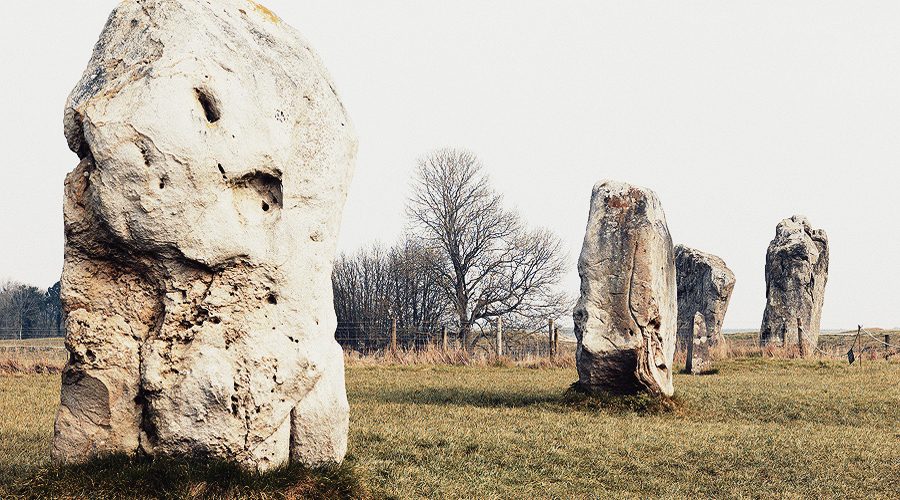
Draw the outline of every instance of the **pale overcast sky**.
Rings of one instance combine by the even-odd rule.
[[[573,262],[564,284],[574,294],[579,289],[575,263],[583,240],[591,187],[605,177],[653,188],[661,198],[673,240],[722,257],[738,277],[724,327],[758,329],[765,304],[764,254],[780,220],[800,213],[828,234],[831,259],[821,327],[900,326],[900,46],[900,2],[892,1],[520,1],[411,1],[271,0],[262,2],[311,41],[334,76],[341,97],[355,123],[360,143],[356,173],[345,210],[339,250],[350,251],[378,240],[390,245],[404,230],[403,208],[412,169],[419,155],[443,146],[466,147],[480,156],[497,190],[533,224],[550,228],[563,239]],[[85,68],[98,35],[116,0],[34,1],[9,4],[0,18],[3,74],[0,78],[0,148],[3,152],[0,209],[0,276],[46,287],[59,280],[63,254],[62,197],[64,175],[78,164],[62,134],[65,99]]]

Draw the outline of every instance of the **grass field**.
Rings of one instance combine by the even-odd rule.
[[[568,403],[564,395],[576,375],[571,368],[416,366],[350,366],[347,370],[347,386],[351,407],[350,450],[358,477],[373,490],[398,498],[821,498],[894,499],[900,497],[900,362],[882,360],[850,365],[842,361],[784,360],[755,357],[720,361],[715,374],[702,376],[676,375],[675,386],[680,406],[673,411],[656,414],[599,405]],[[59,388],[59,375],[36,374],[0,377],[0,472],[6,476],[0,487],[45,465]]]

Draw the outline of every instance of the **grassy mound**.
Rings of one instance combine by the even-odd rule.
[[[670,397],[662,395],[653,395],[645,393],[640,393],[632,395],[620,395],[601,392],[587,392],[576,380],[567,390],[562,397],[562,403],[566,406],[577,409],[593,411],[602,411],[609,414],[618,415],[633,413],[638,415],[683,414],[686,408],[686,402],[680,395],[676,394]]]

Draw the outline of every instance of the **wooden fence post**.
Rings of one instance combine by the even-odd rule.
[[[549,320],[548,331],[549,339],[548,337],[550,359],[551,359],[555,356],[554,343],[554,321],[551,317]]]
[[[391,349],[392,353],[396,358],[397,354],[397,319],[393,318],[392,322],[391,339]]]
[[[497,318],[496,335],[496,347],[497,357],[499,358],[503,355],[502,350],[502,317],[498,316]]]
[[[554,329],[553,342],[553,350],[556,356],[559,354],[559,333],[560,327],[555,325]]]
[[[445,353],[448,349],[448,342],[447,327],[445,324],[442,328],[442,348]]]

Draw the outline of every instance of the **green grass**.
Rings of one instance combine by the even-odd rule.
[[[60,375],[32,374],[17,376],[0,376],[0,474],[17,477],[26,472],[46,463],[49,452],[49,445],[57,408],[59,404]]]
[[[351,406],[350,455],[356,458],[348,473],[373,490],[395,498],[731,498],[740,499],[797,498],[886,499],[900,496],[900,362],[880,360],[851,365],[841,361],[785,360],[756,357],[722,361],[713,365],[717,372],[702,376],[676,375],[676,398],[664,401],[647,398],[591,398],[568,391],[576,376],[573,369],[533,369],[518,367],[389,366],[352,366],[347,369],[347,388]],[[46,458],[58,394],[59,375],[0,376],[0,494],[11,491],[11,481],[47,477]],[[236,498],[268,498],[246,484],[230,492]]]
[[[718,363],[716,374],[702,376],[676,375],[677,397],[685,408],[670,412],[622,411],[621,405],[569,405],[564,396],[575,375],[572,370],[555,369],[423,367],[415,368],[370,367],[349,369],[347,381],[352,407],[351,450],[360,460],[357,467],[370,484],[401,498],[897,498],[900,481],[900,363],[872,362],[860,368],[845,363],[754,358]]]

